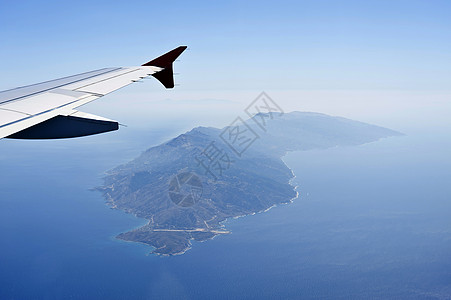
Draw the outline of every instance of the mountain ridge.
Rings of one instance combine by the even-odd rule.
[[[315,113],[292,112],[281,115],[260,114],[237,126],[227,126],[221,129],[210,127],[196,127],[164,143],[146,150],[139,157],[108,172],[103,186],[98,188],[103,194],[107,202],[114,207],[148,220],[149,224],[118,235],[119,239],[144,243],[154,247],[152,253],[163,255],[172,255],[181,254],[190,248],[192,240],[203,241],[228,232],[223,223],[228,219],[264,211],[275,205],[289,202],[298,195],[290,183],[293,173],[280,158],[288,152],[315,149],[322,149],[337,146],[358,145],[401,134],[395,131],[366,123]],[[221,162],[228,167],[219,168],[217,173],[213,173],[214,167],[209,159],[215,155],[215,163]],[[247,132],[245,148],[238,132]],[[205,161],[210,162],[209,169],[205,169]]]

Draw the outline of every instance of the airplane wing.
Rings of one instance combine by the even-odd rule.
[[[174,88],[173,71],[172,65],[175,60],[187,47],[181,46],[165,54],[138,67],[128,67],[106,68],[41,83],[0,92],[0,138],[29,139],[52,139],[78,137],[117,130],[119,126],[118,122],[75,110],[79,106],[86,104],[116,90],[149,76],[153,76],[167,88]]]

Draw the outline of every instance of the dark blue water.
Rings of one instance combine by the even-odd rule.
[[[451,298],[451,143],[446,134],[412,133],[405,137],[387,139],[358,147],[348,147],[288,154],[283,160],[295,171],[300,197],[294,203],[277,207],[265,213],[229,221],[226,226],[234,233],[203,243],[195,243],[192,249],[182,256],[164,258],[145,255],[151,250],[147,246],[114,240],[115,234],[143,224],[144,220],[107,208],[100,194],[89,189],[101,183],[102,172],[137,156],[141,151],[175,133],[154,131],[139,139],[120,133],[69,141],[34,142],[0,141],[0,299],[159,299],[284,298],[379,299],[417,299]]]

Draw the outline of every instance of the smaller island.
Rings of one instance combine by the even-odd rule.
[[[392,130],[339,117],[334,117],[318,113],[292,112],[284,114],[258,114],[252,119],[220,129],[208,127],[197,127],[165,143],[147,150],[135,159],[108,172],[104,180],[104,185],[98,188],[112,207],[148,220],[147,224],[139,228],[119,234],[117,238],[121,240],[144,243],[153,247],[152,253],[162,255],[175,255],[182,254],[190,248],[192,241],[204,241],[219,235],[229,233],[223,223],[228,219],[265,211],[277,204],[288,203],[297,197],[297,193],[289,181],[295,176],[281,159],[287,152],[315,149],[323,149],[337,146],[358,145],[401,134]]]

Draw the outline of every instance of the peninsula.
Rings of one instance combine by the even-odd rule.
[[[281,159],[287,152],[326,148],[349,145],[358,145],[401,134],[392,130],[339,117],[335,117],[317,113],[292,112],[278,115],[258,114],[252,119],[220,129],[208,127],[197,127],[165,143],[148,149],[135,159],[108,172],[104,180],[104,185],[98,188],[112,207],[148,220],[147,224],[139,228],[119,234],[116,238],[128,241],[143,243],[153,247],[152,253],[162,255],[173,255],[182,254],[190,248],[192,241],[205,241],[218,235],[230,233],[223,224],[226,219],[262,212],[277,204],[288,203],[298,196],[290,181],[294,175]]]

